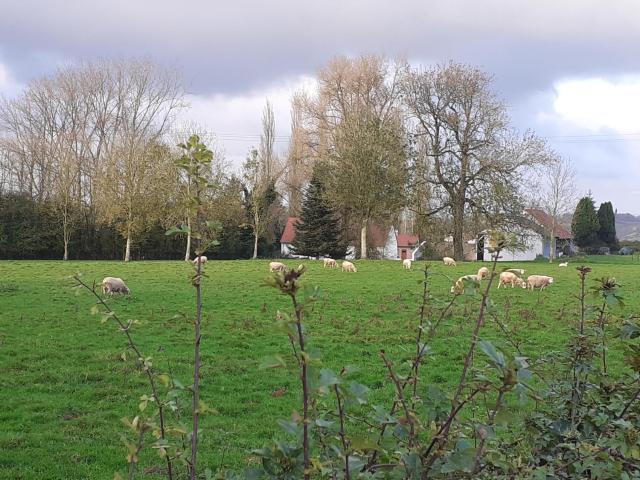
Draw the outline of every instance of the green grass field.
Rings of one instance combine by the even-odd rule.
[[[76,295],[68,276],[81,271],[85,279],[99,281],[105,276],[121,276],[131,288],[132,296],[112,299],[112,307],[125,319],[140,320],[133,334],[145,354],[153,356],[155,367],[165,371],[170,363],[176,377],[188,385],[192,353],[192,327],[189,320],[175,314],[193,312],[194,294],[189,281],[191,266],[182,262],[90,262],[0,261],[0,479],[85,479],[112,478],[114,470],[124,470],[125,451],[120,436],[126,431],[119,418],[136,415],[139,396],[149,392],[144,379],[136,372],[134,364],[120,359],[126,341],[113,324],[100,324],[100,318],[89,314],[93,302],[87,291]],[[250,451],[279,433],[275,420],[289,416],[298,406],[298,381],[291,369],[258,370],[261,358],[278,353],[289,355],[289,340],[272,327],[277,310],[289,308],[288,299],[262,284],[267,272],[267,261],[225,261],[208,263],[204,293],[206,317],[204,321],[202,398],[218,413],[205,415],[200,460],[203,466],[240,468],[250,462]],[[377,352],[383,347],[397,363],[411,355],[421,288],[423,262],[415,262],[413,271],[403,271],[399,261],[359,261],[356,275],[323,269],[321,262],[309,262],[305,282],[322,288],[325,295],[308,321],[309,343],[323,352],[324,364],[336,370],[347,364],[359,367],[359,380],[370,387],[373,399],[384,403],[393,395]],[[509,302],[509,325],[524,352],[533,359],[564,347],[577,309],[578,276],[573,263],[567,269],[543,263],[508,265],[556,277],[556,283],[540,295],[519,289],[493,290],[493,299],[499,306]],[[428,381],[446,385],[455,383],[468,342],[471,323],[463,317],[461,305],[432,342],[434,354],[423,371]],[[627,257],[605,257],[593,262],[591,279],[613,274],[623,285],[627,313],[640,311],[640,264]],[[454,277],[475,272],[480,264],[470,263],[449,269],[436,262],[434,270]],[[433,293],[443,301],[448,297],[449,281],[441,275],[433,279]],[[502,336],[491,320],[487,322],[481,337],[501,343]],[[162,463],[156,455],[148,452],[141,462],[147,466]],[[611,352],[614,369],[624,369],[620,353]],[[286,388],[284,396],[271,395]],[[292,266],[301,262],[285,261]]]

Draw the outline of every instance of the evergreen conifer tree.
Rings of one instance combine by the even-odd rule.
[[[301,210],[300,221],[295,225],[296,233],[292,248],[295,254],[315,257],[326,256],[332,258],[343,258],[346,253],[346,245],[342,238],[339,221],[336,214],[325,197],[325,187],[320,179],[314,174],[305,193]]]
[[[611,202],[605,202],[600,205],[598,212],[598,216],[600,228],[599,227],[598,235],[601,241],[609,247],[614,248],[617,246],[615,219],[615,215],[612,204]]]
[[[582,248],[595,246],[598,241],[598,234],[600,227],[598,216],[595,209],[593,200],[589,195],[581,199],[578,204],[574,213],[572,221],[572,231],[576,245]]]

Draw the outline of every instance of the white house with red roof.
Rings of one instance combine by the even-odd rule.
[[[375,225],[370,225],[368,232],[368,238],[369,246],[377,250],[379,257],[386,259],[414,259],[425,242],[420,243],[418,236],[406,234],[400,234],[393,226],[387,230]],[[298,217],[289,217],[284,229],[280,240],[281,246],[281,255],[285,257],[290,257],[303,258],[292,253],[292,248],[296,233],[295,226],[299,219]],[[354,259],[356,249],[355,245],[350,245],[347,252],[346,259]]]
[[[525,219],[529,221],[529,226],[516,233],[522,242],[524,248],[517,250],[502,250],[500,261],[527,261],[534,260],[540,256],[549,258],[551,250],[551,232],[554,231],[556,250],[556,257],[562,256],[565,248],[573,249],[572,234],[560,222],[542,210],[530,207],[523,212]],[[488,248],[489,243],[485,231],[478,238],[477,242],[478,248],[478,260],[491,261],[492,255]]]

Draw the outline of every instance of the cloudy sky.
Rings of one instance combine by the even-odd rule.
[[[257,144],[260,130],[260,113],[267,97],[275,106],[278,148],[285,150],[289,128],[289,99],[292,92],[311,83],[315,70],[335,54],[377,53],[408,58],[414,64],[429,64],[455,60],[477,65],[494,75],[497,92],[508,102],[515,127],[538,131],[562,155],[571,158],[579,174],[578,185],[581,192],[591,191],[596,201],[612,200],[616,209],[640,215],[640,0],[525,0],[421,0],[223,1],[110,0],[102,3],[79,0],[0,0],[0,95],[15,96],[28,81],[74,61],[104,57],[147,56],[182,72],[191,106],[184,119],[194,121],[216,133],[230,161],[239,162],[252,144]]]

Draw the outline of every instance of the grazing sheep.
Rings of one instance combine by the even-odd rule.
[[[506,269],[505,272],[510,272],[520,276],[524,275],[525,271],[524,269],[519,269],[513,268],[511,269]]]
[[[562,267],[568,267],[568,262],[564,262],[562,263],[561,263],[557,266]]]
[[[554,283],[553,277],[546,276],[540,275],[532,275],[527,278],[526,288],[532,290],[538,288],[542,291],[549,285]]]
[[[449,257],[443,257],[443,262],[445,266],[457,266],[456,262],[453,258]]]
[[[279,271],[283,271],[287,268],[286,267],[283,263],[279,262],[270,262],[269,265],[269,271],[272,272]]]
[[[196,266],[200,263],[203,265],[207,263],[208,259],[206,256],[202,255],[197,257],[193,260],[193,265]]]
[[[343,261],[341,266],[342,270],[342,271],[351,272],[357,272],[357,270],[356,266],[352,263],[348,261]]]
[[[458,279],[451,288],[451,293],[462,294],[464,291],[465,283],[470,282],[476,283],[480,280],[477,275],[473,274],[471,275],[466,275],[459,278]]]
[[[107,294],[111,295],[115,293],[130,294],[130,290],[121,278],[113,277],[105,277],[101,283],[102,289],[103,294]]]
[[[486,267],[481,267],[475,275],[466,275],[459,278],[451,288],[451,293],[460,293],[464,290],[464,286],[465,280],[475,282],[480,282],[489,275],[489,269]]]
[[[403,262],[403,269],[411,269],[412,263],[411,259],[404,259]]]
[[[485,278],[489,275],[489,269],[486,267],[481,267],[478,271],[477,276],[478,280],[481,280]]]
[[[513,289],[516,285],[523,287],[521,288],[526,288],[525,283],[519,276],[512,272],[508,271],[505,271],[500,274],[499,278],[498,289],[504,285],[511,284]]]
[[[324,258],[323,261],[323,267],[326,268],[335,268],[337,267],[337,263],[335,259],[329,258]]]

